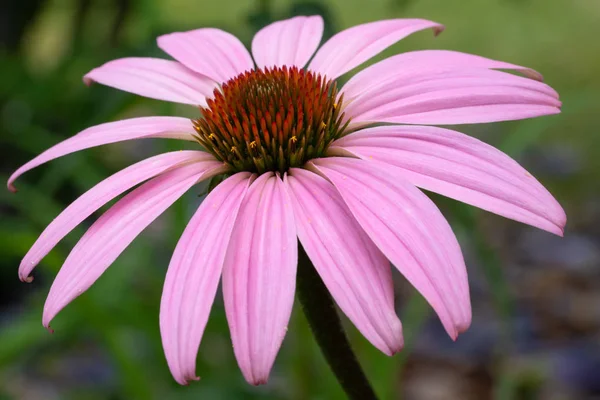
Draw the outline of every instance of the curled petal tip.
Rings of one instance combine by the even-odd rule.
[[[192,382],[199,381],[201,377],[193,375],[195,376],[186,377],[183,381],[179,382],[181,385],[186,386],[190,386],[188,385]]]
[[[401,343],[400,345],[394,347],[390,347],[387,351],[383,353],[387,355],[388,356],[393,356],[402,351],[404,347],[404,343]]]
[[[564,238],[564,228],[560,228],[554,232],[553,233],[562,238],[563,236]]]
[[[447,332],[450,338],[453,342],[456,342],[457,339],[459,334],[458,331],[454,330],[456,331],[450,332],[447,331]]]
[[[450,333],[449,334],[452,341],[456,342],[459,336],[464,333],[468,330],[471,324],[471,320],[466,321],[462,322],[457,325],[456,326],[454,332]]]
[[[542,74],[539,72],[533,69],[527,68],[525,68],[520,71],[525,77],[541,82],[544,82],[544,78]]]
[[[471,323],[470,319],[469,321],[457,327],[457,335],[456,335],[458,338],[458,335],[465,333],[469,328],[471,324]]]
[[[434,37],[436,37],[440,34],[445,30],[445,26],[440,24],[434,27],[433,26]]]
[[[34,279],[31,273],[37,264],[35,261],[31,261],[31,257],[26,256],[21,262],[19,266],[18,274],[20,281],[27,283],[31,283]]]
[[[382,352],[386,355],[391,357],[403,350],[404,346],[404,341],[401,324],[399,322],[396,317],[396,321],[398,321],[398,328],[394,330],[384,343],[386,344],[382,347],[379,347]]]
[[[263,378],[255,379],[251,380],[253,381],[248,382],[254,386],[257,386],[264,385],[268,383],[268,378],[264,377]]]
[[[564,233],[566,224],[566,219],[565,221],[555,225],[548,229],[545,229],[546,231],[551,233],[560,237],[564,237]]]
[[[201,377],[197,376],[196,375],[194,371],[190,374],[183,373],[178,373],[173,375],[174,380],[179,384],[183,386],[189,386],[190,383],[195,381],[199,381]]]
[[[453,342],[456,342],[460,334],[467,330],[470,325],[470,321],[467,323],[462,323],[454,324],[450,326],[445,326],[446,331],[448,335]]]
[[[94,82],[94,81],[90,76],[91,72],[87,74],[82,78],[82,79],[85,85],[87,86],[91,86]]]
[[[16,170],[18,171],[13,172],[11,176],[10,175],[7,181],[7,186],[8,190],[14,193],[18,192],[17,191],[16,187],[14,185],[15,180],[20,176],[20,170]]]
[[[51,322],[55,316],[56,314],[57,313],[51,314],[48,308],[48,305],[45,305],[42,317],[42,323],[45,328],[51,333],[54,333],[54,331],[51,327]]]

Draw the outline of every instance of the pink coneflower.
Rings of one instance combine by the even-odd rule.
[[[195,378],[196,356],[220,278],[235,355],[248,383],[265,383],[288,326],[294,297],[299,241],[339,307],[374,346],[390,356],[403,346],[401,324],[394,310],[391,262],[430,303],[453,340],[471,324],[471,310],[467,275],[459,244],[439,209],[417,187],[432,191],[562,236],[567,217],[550,192],[510,157],[478,140],[452,130],[420,125],[466,124],[522,119],[561,112],[557,93],[531,69],[464,53],[430,50],[396,55],[362,70],[339,89],[334,80],[411,33],[428,28],[440,33],[442,25],[421,19],[386,20],[356,26],[336,34],[317,51],[323,32],[323,20],[317,16],[277,21],[258,32],[252,42],[252,57],[239,40],[227,32],[209,28],[160,36],[157,45],[176,60],[127,58],[111,61],[85,75],[85,83],[97,82],[144,96],[201,107],[197,120],[174,117],[145,117],[112,122],[89,128],[54,146],[17,170],[9,179],[9,187],[24,172],[65,154],[99,145],[140,138],[171,138],[197,142],[203,149],[162,154],[134,164],[103,181],[76,200],[48,226],[23,259],[19,271],[21,280],[30,281],[30,272],[63,237],[101,206],[137,185],[91,226],[69,255],[51,287],[42,319],[46,328],[61,309],[91,286],[136,236],[177,199],[198,182],[220,175],[226,176],[203,201],[183,233],[168,268],[160,309],[160,328],[168,364],[175,379],[182,385]],[[528,77],[501,72],[497,69],[517,70]]]

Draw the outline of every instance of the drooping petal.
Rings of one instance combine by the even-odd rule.
[[[465,53],[446,50],[423,50],[399,54],[385,59],[368,67],[354,75],[343,87],[340,92],[344,94],[344,98],[349,101],[366,91],[380,88],[390,81],[397,83],[401,80],[407,82],[411,79],[418,79],[429,72],[473,69],[505,69],[518,71],[528,77],[539,81],[543,79],[541,74],[534,70],[516,65],[479,56]]]
[[[443,30],[443,25],[430,21],[419,19],[395,19],[368,23],[352,27],[336,34],[323,45],[317,52],[309,65],[308,69],[326,76],[330,79],[334,79],[356,67],[408,35],[427,28],[433,28],[436,35]]]
[[[190,221],[178,243],[170,263],[163,290],[160,314],[160,327],[163,345],[168,363],[175,380],[181,384],[185,384],[189,381],[198,379],[195,372],[197,353],[219,282],[226,252],[233,227],[241,203],[252,180],[251,173],[243,172],[234,175],[221,183],[210,192]]]
[[[185,32],[178,32],[160,36],[157,41],[160,48],[190,69],[214,80],[219,83],[223,83],[244,72],[252,70],[254,66],[251,56],[239,39],[233,35],[220,29],[210,28],[203,28]]]
[[[241,206],[230,241],[223,270],[223,293],[226,311],[236,358],[244,376],[249,383],[256,385],[266,383],[275,358],[286,333],[294,298],[297,261],[297,240],[292,209],[281,179],[273,174],[266,173],[262,175],[252,184]]]
[[[447,89],[490,87],[503,87],[526,90],[545,95],[553,105],[560,106],[558,93],[549,86],[541,82],[507,73],[484,69],[478,69],[446,70],[438,69],[434,70],[401,71],[387,81],[374,82],[371,86],[364,82],[364,88],[360,95],[350,98],[344,97],[344,102],[347,106],[345,111],[354,117],[387,105],[391,102],[417,95]]]
[[[203,161],[184,166],[159,176],[145,183],[121,199],[97,220],[84,235],[70,253],[52,285],[44,307],[43,324],[47,327],[58,312],[74,299],[90,287],[114,261],[120,254],[139,234],[144,229],[192,186],[201,180],[222,172],[222,163],[214,161]]]
[[[368,89],[350,101],[344,111],[351,120],[350,129],[371,123],[380,122],[418,124],[457,124],[490,122],[520,119],[559,113],[561,104],[555,91],[544,83],[499,71],[482,69],[464,69],[447,71],[415,71],[399,74],[382,85]]]
[[[304,67],[317,48],[321,40],[324,27],[323,19],[319,16],[299,16],[289,19],[275,22],[258,31],[254,37],[252,43],[252,53],[256,63],[259,68],[278,66],[297,66],[299,69]]]
[[[135,164],[115,174],[101,182],[81,196],[71,204],[49,224],[22,260],[19,270],[19,276],[22,281],[31,281],[30,274],[35,267],[50,251],[59,241],[84,220],[106,203],[139,183],[170,170],[189,163],[214,160],[213,156],[205,152],[197,151],[176,151],[155,156]]]
[[[391,355],[399,351],[403,346],[402,327],[394,309],[394,301],[393,286],[390,263],[362,229],[334,187],[322,177],[306,170],[293,168],[285,180],[293,209],[299,239],[321,278],[341,309],[372,344],[386,354]]]
[[[335,186],[361,226],[377,246],[408,280],[428,301],[437,313],[449,335],[454,339],[471,324],[471,310],[466,270],[460,247],[449,225],[435,205],[421,192],[414,186],[389,173],[384,164],[348,158],[332,157],[314,160],[309,166],[327,177]]]
[[[206,106],[206,98],[210,98],[217,85],[212,79],[196,73],[177,62],[154,58],[123,58],[107,62],[103,65],[92,70],[84,76],[84,82],[88,85],[94,82],[149,98],[199,106]]]
[[[147,138],[167,138],[193,141],[195,132],[191,119],[176,117],[142,117],[106,123],[88,128],[48,149],[21,167],[10,176],[7,186],[10,191],[16,191],[13,185],[14,181],[22,174],[44,163],[71,153],[96,146],[128,140]]]
[[[549,192],[530,174],[516,162],[500,151],[476,139],[455,131],[435,127],[415,126],[386,126],[364,129],[345,137],[334,143],[330,150],[334,154],[341,148],[366,160],[377,160],[400,168],[394,170],[394,174],[417,186],[464,202],[512,219],[561,235],[566,222],[566,216],[562,208]]]

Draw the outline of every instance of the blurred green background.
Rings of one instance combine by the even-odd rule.
[[[142,98],[98,85],[88,88],[80,81],[84,73],[109,60],[124,56],[163,56],[154,44],[156,35],[201,27],[218,27],[232,32],[248,45],[254,32],[272,21],[296,15],[321,14],[326,20],[326,36],[355,24],[386,18],[419,17],[446,23],[447,30],[435,40],[429,31],[414,34],[375,59],[399,52],[426,48],[455,49],[531,67],[543,73],[547,82],[558,90],[564,103],[562,115],[508,123],[458,127],[508,152],[544,183],[564,206],[570,219],[564,239],[434,196],[459,237],[469,269],[474,315],[472,328],[453,344],[426,304],[400,276],[396,276],[397,310],[403,320],[407,345],[404,351],[391,359],[379,353],[348,324],[348,334],[381,399],[600,399],[600,136],[598,132],[600,81],[600,3],[596,0],[338,0],[320,1],[220,0],[4,0],[0,5],[0,131],[1,179],[46,148],[91,125],[134,116],[157,115],[195,116],[194,109]],[[44,227],[70,202],[105,177],[149,155],[179,148],[182,144],[158,139],[105,146],[70,155],[30,172],[18,181],[19,194],[0,189],[0,399],[335,399],[344,397],[317,348],[299,307],[295,307],[290,327],[268,385],[256,388],[246,384],[234,361],[222,301],[218,296],[199,352],[198,371],[203,380],[188,387],[178,386],[170,376],[161,348],[158,325],[159,302],[165,271],[178,238],[197,204],[202,188],[192,190],[139,237],[90,290],[67,307],[52,324],[56,332],[52,336],[41,326],[41,311],[50,283],[70,250],[90,221],[69,235],[37,268],[33,285],[18,282],[17,264]]]

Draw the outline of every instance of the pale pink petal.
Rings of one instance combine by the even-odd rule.
[[[240,209],[231,238],[223,270],[223,293],[226,311],[236,358],[244,376],[249,383],[256,385],[266,383],[273,363],[286,333],[294,298],[297,261],[297,238],[291,206],[281,179],[271,173],[265,173],[258,178],[249,189]]]
[[[349,158],[332,157],[314,160],[309,166],[327,177],[335,186],[361,226],[377,246],[419,292],[427,299],[439,316],[448,334],[454,339],[471,324],[471,308],[466,270],[460,247],[449,225],[435,205],[420,190],[390,173],[384,164]]]
[[[177,117],[141,117],[107,123],[88,128],[48,149],[21,167],[10,176],[7,186],[10,191],[16,191],[13,185],[14,181],[22,174],[44,163],[71,153],[96,146],[128,140],[147,138],[167,138],[194,141],[195,130],[190,119]]]
[[[490,122],[512,120],[559,113],[561,104],[557,97],[556,92],[543,83],[503,72],[483,69],[474,70],[428,71],[413,76],[407,79],[400,74],[396,80],[389,81],[383,86],[367,90],[350,102],[344,111],[351,120],[350,129],[376,122],[419,124],[456,124]]]
[[[293,209],[299,239],[320,276],[340,308],[371,343],[387,355],[391,355],[399,351],[403,346],[402,327],[394,308],[393,284],[390,263],[362,229],[332,184],[314,173],[301,169],[293,168],[285,180]]]
[[[560,107],[560,103],[557,92],[544,83],[507,73],[484,69],[464,69],[460,70],[430,70],[406,71],[397,74],[389,80],[377,85],[367,86],[365,81],[365,88],[360,95],[353,98],[344,97],[345,113],[355,120],[360,120],[365,115],[370,115],[385,109],[395,102],[403,101],[409,102],[412,97],[428,93],[454,89],[492,90],[496,88],[506,88],[512,90],[515,94],[533,92],[542,100],[553,106]],[[458,108],[463,105],[457,104]]]
[[[278,66],[297,66],[299,69],[304,67],[317,48],[321,40],[324,27],[323,19],[319,16],[300,16],[289,19],[275,22],[260,30],[254,37],[252,43],[252,53],[258,68]]]
[[[391,81],[398,85],[401,81],[408,81],[412,78],[423,76],[432,71],[437,71],[487,69],[503,69],[516,70],[533,79],[541,81],[543,76],[534,70],[516,65],[465,53],[446,50],[421,50],[395,55],[366,68],[355,75],[344,85],[341,91],[347,101],[353,99],[365,91],[380,87]]]
[[[239,39],[233,35],[220,29],[210,28],[204,28],[190,31],[173,33],[161,36],[157,39],[158,45],[161,49],[190,69],[214,80],[219,83],[223,83],[246,71],[252,70],[254,66],[251,56]]]
[[[198,379],[195,372],[197,353],[219,282],[226,252],[233,227],[240,205],[251,182],[252,174],[245,172],[234,175],[216,186],[202,203],[187,226],[177,245],[169,266],[163,290],[160,313],[160,327],[163,345],[168,363],[175,380],[181,384],[185,384],[189,381]]]
[[[214,161],[202,161],[184,166],[159,176],[145,183],[121,199],[93,224],[72,250],[54,281],[44,307],[43,324],[47,327],[58,312],[74,299],[90,287],[114,261],[120,254],[139,234],[146,227],[192,186],[200,180],[208,178],[224,171],[221,163]]]
[[[217,87],[217,83],[205,76],[195,73],[177,62],[168,60],[153,58],[123,58],[107,62],[101,66],[92,70],[84,76],[84,82],[88,85],[94,82],[149,98],[199,106],[206,106],[206,98],[212,97],[213,91]]]
[[[317,52],[309,65],[308,69],[326,76],[330,79],[334,79],[356,67],[405,37],[415,32],[432,27],[436,34],[443,30],[443,26],[435,22],[419,19],[395,19],[368,23],[352,27],[336,34],[323,45]]]
[[[476,139],[455,131],[435,127],[413,126],[386,126],[365,129],[349,135],[334,143],[330,150],[334,154],[343,149],[366,160],[374,160],[384,162],[398,167],[393,173],[404,180],[422,188],[433,191],[498,214],[561,235],[566,222],[566,216],[562,208],[549,192],[530,174],[516,162],[500,151]]]
[[[194,162],[215,160],[213,156],[207,153],[199,151],[177,151],[152,157],[135,164],[113,175],[95,186],[72,203],[49,224],[22,260],[19,270],[19,276],[22,281],[31,281],[30,274],[33,269],[48,253],[52,248],[74,228],[98,209],[111,200],[139,183],[177,167]]]

